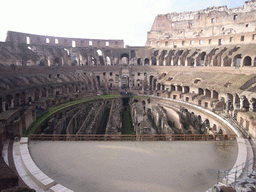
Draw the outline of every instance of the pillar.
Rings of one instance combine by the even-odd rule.
[[[164,59],[163,62],[163,66],[166,66],[166,59]]]
[[[10,108],[14,108],[14,99],[11,99],[11,104]]]
[[[253,112],[254,111],[254,107],[253,106],[254,102],[252,101],[253,100],[249,101],[249,111]]]
[[[240,100],[240,109],[244,108],[243,107],[243,105],[244,97],[241,97]]]
[[[2,108],[3,112],[6,111],[5,105],[6,103],[4,100],[2,103]]]

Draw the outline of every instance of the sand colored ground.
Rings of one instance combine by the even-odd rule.
[[[29,148],[32,158],[39,168],[58,183],[77,192],[128,191],[147,191],[190,192],[197,192],[204,191],[213,186],[216,182],[218,169],[223,170],[231,168],[235,162],[237,155],[237,145],[235,141],[216,142],[214,141],[206,142],[202,141],[198,142],[184,142],[182,141],[174,142],[91,142],[30,141]]]

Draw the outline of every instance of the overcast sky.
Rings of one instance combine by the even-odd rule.
[[[159,14],[164,14],[174,12],[192,11],[204,9],[208,7],[226,5],[230,8],[242,6],[245,0],[217,0],[213,1],[199,0],[130,0],[126,1],[118,0],[93,0],[89,1],[83,0],[46,0],[42,1],[34,0],[0,0],[0,16],[1,20],[0,27],[0,41],[5,41],[7,30],[34,34],[54,36],[65,37],[100,39],[124,39],[125,45],[136,46],[144,46],[147,38],[147,33],[151,28],[155,17]]]

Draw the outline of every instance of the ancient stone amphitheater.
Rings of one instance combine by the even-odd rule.
[[[200,11],[176,13],[171,13],[164,15],[157,15],[151,29],[147,35],[147,41],[144,47],[124,47],[124,40],[82,39],[47,36],[9,31],[5,42],[0,42],[0,146],[4,157],[5,144],[13,139],[17,141],[24,136],[30,136],[30,140],[112,140],[116,139],[121,140],[128,134],[133,135],[127,140],[175,140],[175,135],[181,140],[203,140],[217,140],[232,139],[236,133],[237,141],[241,139],[245,150],[251,147],[251,151],[242,156],[240,147],[238,156],[245,159],[240,164],[247,162],[249,156],[253,157],[254,141],[256,133],[256,0],[250,0],[245,2],[243,6],[229,9],[225,6],[208,8]],[[125,130],[127,121],[131,122],[129,131]],[[216,185],[215,190],[220,190]]]

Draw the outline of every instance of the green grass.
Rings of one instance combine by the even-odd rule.
[[[145,99],[149,98],[146,96],[133,96],[133,98]]]
[[[126,109],[128,110],[123,110],[122,113],[122,132],[121,130],[122,134],[134,135],[132,134],[134,134],[134,130],[132,125],[132,121],[130,115],[130,110]]]
[[[55,113],[66,108],[77,105],[78,104],[98,99],[104,99],[117,98],[121,96],[119,95],[100,95],[102,96],[97,96],[88,98],[84,98],[79,100],[72,101],[64,104],[61,104],[57,106],[50,107],[48,108],[48,112],[42,115],[39,119],[32,123],[30,127],[28,128],[29,132],[24,134],[25,137],[30,137],[31,133],[32,135],[41,123],[42,123]]]

